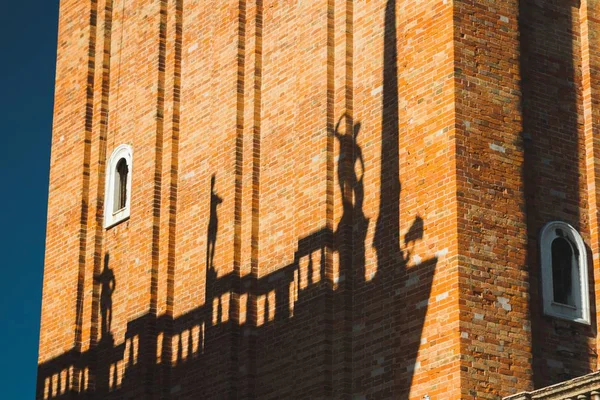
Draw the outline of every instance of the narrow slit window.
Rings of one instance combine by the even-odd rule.
[[[117,212],[125,208],[127,203],[127,186],[129,169],[126,160],[123,158],[118,162],[116,167],[114,194],[113,212]]]
[[[572,294],[572,272],[574,261],[575,263],[573,249],[568,240],[562,237],[559,237],[553,240],[551,249],[552,255],[552,266],[553,288],[554,302],[564,304],[575,306]]]

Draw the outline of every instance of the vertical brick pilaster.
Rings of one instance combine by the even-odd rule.
[[[580,8],[582,72],[583,106],[583,115],[585,150],[589,221],[589,243],[591,252],[590,275],[594,296],[590,296],[592,312],[596,311],[595,323],[598,324],[598,309],[594,301],[600,297],[600,265],[600,222],[598,212],[600,204],[600,139],[599,135],[600,121],[600,94],[597,90],[600,86],[600,78],[596,70],[600,62],[600,48],[597,43],[600,36],[600,28],[598,8],[600,4],[594,0],[581,0]],[[600,344],[596,340],[596,355],[600,350]]]
[[[456,103],[456,136],[459,263],[461,362],[461,393],[464,398],[495,398],[531,387],[531,334],[529,326],[529,293],[528,270],[526,263],[526,238],[527,232],[522,172],[524,156],[521,136],[522,128],[520,83],[519,22],[519,2],[511,0],[493,1],[478,0],[466,1],[454,1],[454,19]]]

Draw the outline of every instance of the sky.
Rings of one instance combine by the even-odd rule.
[[[0,218],[4,227],[0,231],[0,342],[3,346],[0,367],[1,398],[14,400],[33,399],[35,395],[45,236],[52,122],[58,15],[58,0],[31,0],[27,1],[3,1],[0,16],[0,80],[2,91],[0,98],[1,135],[0,176],[2,184],[0,192]]]

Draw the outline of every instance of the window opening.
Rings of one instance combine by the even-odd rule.
[[[113,214],[125,208],[127,203],[127,186],[129,169],[125,158],[121,158],[117,164],[116,169],[114,193]]]
[[[560,221],[553,221],[546,224],[540,232],[540,255],[543,311],[545,315],[588,325],[591,321],[590,314],[589,289],[587,259],[587,253],[585,244],[579,233],[568,223]]]
[[[126,144],[122,144],[115,149],[107,160],[105,188],[104,217],[104,227],[108,229],[123,221],[127,220],[130,216],[130,211],[132,196],[133,151],[130,145]]]
[[[563,237],[559,237],[553,240],[551,248],[552,258],[553,297],[555,302],[568,305],[575,306],[575,305],[572,295],[572,275],[573,263],[575,262],[573,249],[570,243]]]

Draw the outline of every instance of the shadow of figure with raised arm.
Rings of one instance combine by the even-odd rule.
[[[345,249],[341,249],[342,266],[352,280],[364,275],[365,259],[365,240],[369,222],[363,211],[364,197],[364,180],[365,164],[361,148],[357,140],[361,127],[361,122],[355,123],[348,114],[343,114],[335,126],[334,134],[340,144],[340,154],[338,164],[338,181],[343,207],[343,214],[338,227],[338,241],[350,240],[355,248],[346,252]],[[353,131],[344,134],[340,133],[340,126],[345,119],[348,129]]]
[[[101,285],[100,304],[100,310],[102,319],[101,322],[101,331],[103,339],[111,330],[112,320],[113,313],[112,310],[112,296],[116,287],[116,280],[113,272],[109,267],[109,254],[107,253],[104,259],[104,267],[102,273],[94,277],[94,280]]]
[[[364,161],[361,149],[357,142],[357,138],[360,131],[361,126],[360,122],[354,124],[352,133],[340,134],[340,126],[343,120],[350,118],[346,113],[340,118],[335,127],[334,134],[340,144],[340,154],[338,168],[338,182],[342,198],[344,204],[352,204],[352,190],[355,196],[365,191],[362,190],[364,170]],[[360,170],[357,174],[357,162]],[[362,186],[359,189],[358,185]]]
[[[360,122],[356,124],[350,115],[344,114],[340,118],[335,127],[334,134],[339,143],[338,176],[338,182],[343,208],[343,212],[335,233],[335,238],[340,264],[341,297],[339,295],[340,307],[344,310],[343,319],[343,327],[342,351],[345,358],[351,360],[355,343],[352,327],[354,323],[355,305],[355,290],[357,283],[364,280],[365,270],[365,240],[368,228],[369,220],[365,215],[363,210],[364,200],[364,177],[365,165],[361,148],[357,141],[361,126]],[[353,377],[353,370],[350,365],[344,372],[344,385],[352,385]],[[339,132],[344,120],[345,133]]]

